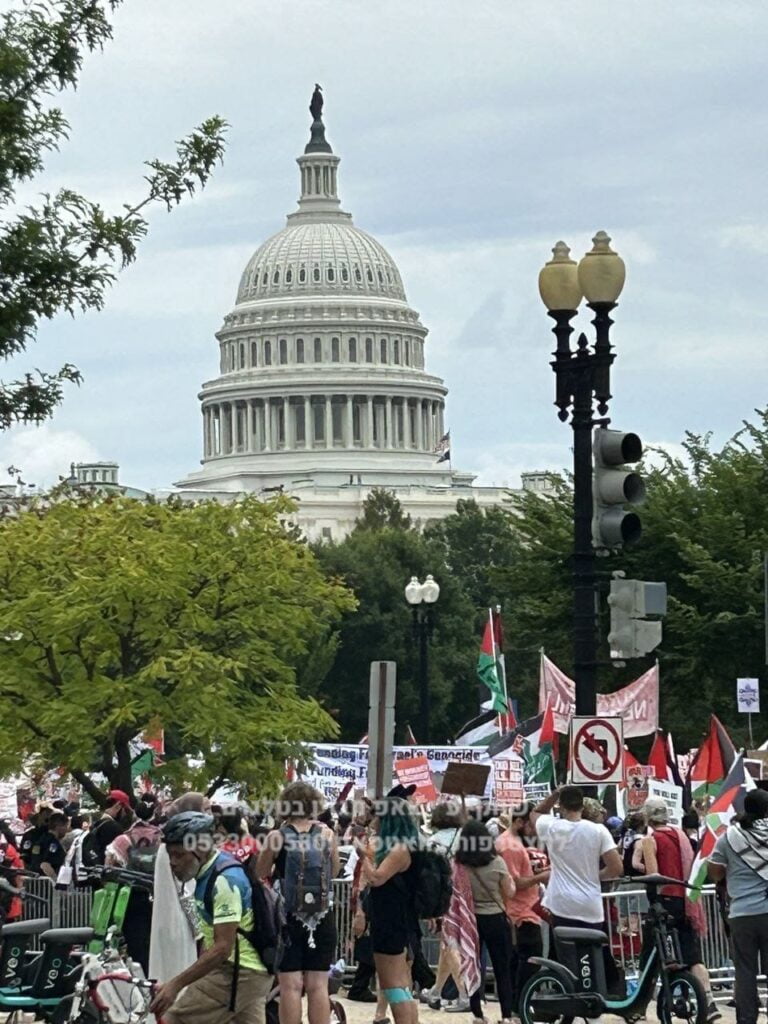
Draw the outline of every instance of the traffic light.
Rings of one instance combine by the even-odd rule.
[[[610,628],[608,638],[611,658],[623,660],[642,656],[651,652],[660,644],[662,637],[662,624],[658,619],[667,613],[667,589],[665,583],[623,579],[619,574],[615,574],[611,582],[608,600],[610,611]]]
[[[596,550],[610,550],[626,545],[633,545],[639,541],[642,531],[641,521],[636,512],[626,510],[625,506],[639,506],[645,501],[645,485],[639,474],[626,467],[639,461],[643,453],[642,443],[638,435],[599,427],[594,434],[593,450],[594,460],[593,489],[593,544]]]

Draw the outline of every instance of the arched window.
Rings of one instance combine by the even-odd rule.
[[[321,275],[319,266],[315,266],[313,270],[313,282],[320,283]]]
[[[400,339],[396,338],[393,344],[393,360],[396,365],[400,365]]]
[[[314,361],[317,363],[322,362],[322,343],[321,338],[317,337],[314,340]]]
[[[304,340],[301,338],[296,338],[296,363],[304,363],[305,359],[304,354]]]
[[[239,346],[239,368],[244,370],[245,366],[245,343],[241,342]]]
[[[251,341],[251,366],[254,367],[258,365],[258,345],[256,341]]]
[[[269,367],[272,363],[272,353],[271,342],[268,340],[264,340],[264,365]]]
[[[366,273],[367,279],[369,283],[373,283],[374,279],[372,270],[369,266],[366,271]]]
[[[330,283],[335,281],[335,271],[333,265],[329,263],[327,266],[327,279]]]
[[[288,268],[286,272],[286,277],[285,279],[287,284],[291,284],[293,276],[292,269]]]
[[[357,265],[355,265],[354,272],[355,279],[357,283],[362,283],[362,275],[360,267]]]
[[[388,361],[387,345],[387,341],[384,337],[380,341],[380,362],[385,365]]]
[[[331,343],[331,356],[332,362],[339,362],[340,358],[340,346],[338,337],[333,337]]]
[[[262,286],[265,287],[268,283],[268,274],[267,270],[265,270],[262,276]]]
[[[377,274],[379,283],[383,285],[384,281],[383,275],[381,269],[377,269]]]
[[[280,273],[279,269],[275,269],[274,273],[273,274],[273,284],[279,284],[280,278]]]
[[[279,361],[281,365],[287,364],[288,360],[287,340],[283,337],[279,342]]]
[[[343,264],[341,268],[341,274],[342,282],[347,283],[349,280],[349,272],[346,264]]]
[[[306,282],[306,267],[302,264],[299,271],[299,282],[303,284]]]
[[[348,339],[348,357],[350,362],[357,362],[357,341],[354,337]]]
[[[367,337],[365,340],[365,358],[366,362],[371,363],[373,362],[373,338]]]

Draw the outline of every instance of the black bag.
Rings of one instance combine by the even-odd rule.
[[[418,917],[423,920],[441,918],[448,910],[453,892],[450,862],[444,854],[434,849],[421,849],[412,852],[411,881],[414,907]]]

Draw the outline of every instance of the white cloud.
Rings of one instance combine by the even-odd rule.
[[[745,224],[728,226],[722,229],[719,234],[721,246],[725,248],[736,248],[746,252],[754,252],[763,255],[768,254],[768,224],[752,224]]]
[[[44,487],[56,484],[61,476],[68,476],[71,463],[94,461],[100,458],[97,449],[89,440],[72,430],[59,430],[48,422],[38,427],[26,426],[13,427],[0,437],[0,464],[3,474],[7,468],[12,466],[19,470],[22,477],[26,483]]]

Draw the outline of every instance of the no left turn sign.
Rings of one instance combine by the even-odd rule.
[[[571,721],[570,742],[570,772],[572,784],[607,784],[623,782],[623,719],[619,717],[608,718],[580,717],[574,716]]]

